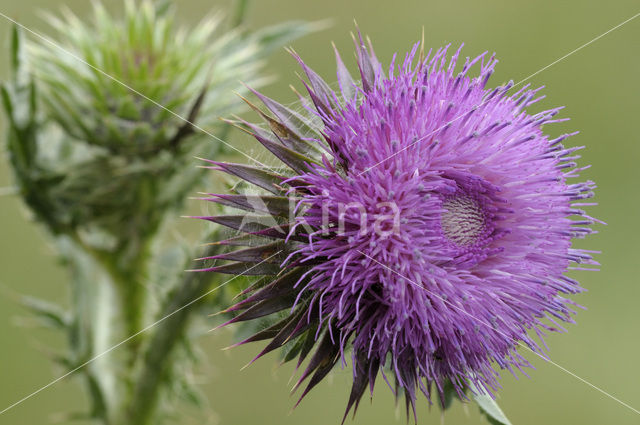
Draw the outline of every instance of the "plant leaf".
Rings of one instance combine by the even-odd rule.
[[[490,423],[494,425],[512,425],[494,399],[484,390],[479,388],[471,382],[469,385],[475,401],[479,406],[481,411]]]
[[[60,307],[56,305],[40,299],[26,296],[22,298],[22,305],[43,321],[48,325],[55,328],[66,329],[70,323],[69,315]]]
[[[274,173],[265,170],[261,168],[243,164],[228,163],[213,161],[209,161],[217,166],[221,170],[234,175],[243,179],[272,193],[278,195],[282,194],[282,190],[278,188],[284,178]]]
[[[252,263],[260,263],[265,262],[279,264],[286,258],[288,252],[284,243],[282,242],[277,242],[250,248],[232,251],[226,253],[200,258],[200,260],[225,260]]]
[[[211,194],[212,198],[202,198],[205,200],[233,208],[245,210],[254,213],[268,213],[274,216],[288,217],[290,208],[294,208],[289,204],[295,202],[294,198],[281,196],[259,195],[247,195],[241,194],[237,195],[217,194]]]

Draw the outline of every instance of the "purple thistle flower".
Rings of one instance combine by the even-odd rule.
[[[555,320],[572,322],[572,302],[562,295],[582,291],[577,281],[564,275],[572,262],[596,266],[588,251],[571,248],[571,239],[592,233],[593,219],[580,209],[593,194],[593,182],[569,183],[584,168],[576,168],[577,148],[565,148],[561,143],[568,135],[551,140],[542,132],[542,125],[560,121],[554,118],[561,107],[530,115],[524,109],[543,98],[527,86],[508,96],[513,83],[491,89],[485,87],[497,61],[484,54],[456,68],[460,50],[447,60],[447,47],[425,55],[417,43],[398,66],[395,55],[387,72],[361,38],[356,43],[360,82],[353,80],[336,51],[340,90],[336,93],[294,53],[308,78],[308,98],[300,96],[308,112],[299,114],[256,92],[273,117],[260,112],[272,131],[244,121],[241,125],[288,167],[276,171],[240,164],[214,163],[214,167],[253,183],[265,193],[212,195],[211,201],[248,211],[253,214],[203,217],[244,233],[219,243],[237,248],[211,259],[232,261],[206,270],[266,275],[243,293],[246,298],[227,310],[241,312],[228,323],[250,320],[283,310],[287,315],[245,341],[271,340],[258,357],[288,343],[287,361],[298,356],[298,367],[316,346],[296,387],[311,377],[301,399],[351,350],[354,381],[347,409],[356,408],[367,387],[372,391],[378,372],[395,376],[395,388],[405,393],[408,412],[420,390],[430,399],[434,387],[442,400],[446,385],[463,398],[469,389],[491,393],[499,387],[492,363],[513,372],[530,364],[515,350],[520,343],[544,355],[529,333],[564,330]],[[479,67],[477,77],[468,75]]]

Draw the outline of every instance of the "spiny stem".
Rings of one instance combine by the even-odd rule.
[[[115,280],[115,285],[119,295],[121,305],[124,324],[123,330],[125,336],[136,335],[144,325],[144,315],[146,304],[146,291],[144,282],[139,270],[131,270],[129,271],[111,273],[111,277]],[[127,343],[127,351],[129,352],[127,364],[132,368],[136,360],[142,341],[142,335],[139,335]],[[140,263],[145,264],[142,260]]]
[[[136,381],[136,385],[131,402],[127,408],[124,424],[147,425],[153,423],[155,413],[160,392],[163,382],[170,378],[171,368],[171,361],[177,344],[184,336],[190,320],[191,314],[206,299],[203,298],[197,302],[192,302],[204,296],[209,291],[213,276],[208,273],[187,273],[184,278],[166,297],[167,302],[159,314],[159,318],[168,317],[157,325],[144,353],[141,366],[142,370]],[[220,247],[216,245],[210,245],[202,256],[213,256],[219,251]]]

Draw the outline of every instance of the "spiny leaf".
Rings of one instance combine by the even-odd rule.
[[[262,145],[293,170],[301,174],[308,172],[310,164],[319,164],[319,162],[311,158],[290,149],[280,144],[275,143],[263,137],[258,134],[254,134],[254,136]]]
[[[299,338],[305,338],[300,351],[297,364],[296,369],[299,368],[306,358],[309,353],[310,353],[316,342],[315,334],[316,330],[317,323],[314,323],[313,328],[307,331],[306,336]],[[288,361],[288,355],[285,361]]]
[[[307,367],[293,389],[294,392],[313,372],[313,374],[307,386],[300,397],[296,405],[297,406],[313,387],[314,387],[329,373],[336,363],[339,357],[339,346],[333,343],[330,331],[326,330],[323,338],[319,346],[310,361]]]
[[[24,307],[26,308],[49,325],[56,328],[64,329],[68,327],[70,323],[70,321],[68,313],[58,306],[49,302],[37,298],[25,296],[21,300]]]
[[[301,141],[303,137],[309,137],[318,136],[318,132],[313,126],[311,122],[306,118],[294,111],[255,90],[250,88],[250,89],[272,113],[273,112],[283,126],[294,136]],[[308,144],[309,147],[316,148],[312,145]]]
[[[372,370],[376,370],[373,373],[377,374],[379,366],[378,360],[374,360],[370,361],[364,352],[358,352],[356,355],[353,366],[354,370],[354,379],[346,409],[342,421],[343,425],[352,407],[353,407],[355,415],[360,401],[369,383]]]
[[[282,364],[286,363],[292,360],[298,356],[301,352],[306,342],[308,333],[309,331],[308,329],[305,331],[307,334],[298,336],[298,337],[284,345],[282,352]]]
[[[343,99],[347,102],[353,100],[356,95],[356,84],[352,77],[350,73],[344,64],[338,51],[335,45],[333,46],[335,52],[337,67],[337,77],[340,88],[343,95]]]
[[[290,53],[298,62],[307,76],[311,85],[313,93],[321,99],[323,104],[336,107],[337,99],[335,93],[325,81],[314,71],[306,65],[299,55],[290,49]]]
[[[243,101],[262,117],[276,137],[275,140],[298,153],[310,158],[318,156],[320,152],[316,146],[310,142],[304,139],[305,135],[318,137],[318,133],[308,124],[306,124],[301,116],[258,92],[250,88],[255,95],[275,114],[278,119],[272,118],[251,102],[245,98],[241,97]],[[259,140],[262,139],[274,142],[274,138],[255,126],[241,120],[240,122],[252,130],[252,135]]]
[[[206,272],[214,272],[226,274],[251,276],[268,275],[276,275],[280,272],[280,268],[278,264],[273,264],[264,262],[258,264],[238,262],[220,266],[215,266],[207,268],[191,270],[189,271]]]
[[[363,89],[368,92],[372,90],[375,83],[375,67],[377,63],[374,56],[371,47],[368,49],[364,42],[363,37],[358,30],[358,41],[354,40],[357,50],[357,59],[358,65],[361,75]]]
[[[292,226],[290,223],[279,225],[272,216],[244,215],[223,215],[219,216],[212,216],[208,217],[204,216],[194,217],[217,223],[230,228],[236,230],[254,235],[275,239],[284,239],[288,237],[290,240],[301,241],[307,241],[303,236],[294,234],[289,236],[289,231]]]
[[[280,264],[285,258],[287,253],[285,251],[285,244],[282,242],[276,242],[260,246],[244,249],[202,258],[200,259],[215,260],[224,260],[244,262],[254,262],[258,263],[262,262],[266,262]]]
[[[283,310],[291,306],[295,297],[288,295],[280,297],[264,300],[257,303],[224,324],[219,326],[220,327],[233,323],[244,321],[251,320],[272,314]]]
[[[257,233],[269,228],[276,227],[278,224],[274,218],[274,217],[267,215],[220,215],[218,216],[191,216],[191,218],[197,218],[213,222],[230,228],[236,230],[247,233]],[[283,229],[281,233],[283,238],[287,236]]]
[[[310,327],[309,323],[304,316],[305,312],[302,310],[292,316],[290,316],[283,320],[285,324],[279,332],[273,338],[269,343],[252,361],[256,360],[268,353],[276,349],[281,347],[289,341],[294,339]]]
[[[236,347],[242,345],[252,342],[263,341],[261,340],[271,339],[277,335],[280,331],[280,330],[289,322],[285,319],[274,324],[255,333],[239,342],[233,344],[230,348]]]
[[[244,234],[237,236],[211,243],[211,245],[237,246],[241,246],[254,247],[263,245],[269,241],[269,239],[254,235],[250,234]]]
[[[221,170],[234,175],[243,179],[276,195],[282,194],[282,190],[278,188],[278,185],[282,183],[283,177],[277,174],[258,167],[242,164],[228,163],[213,161],[208,161],[214,164]]]
[[[275,216],[288,217],[291,203],[295,202],[294,198],[281,196],[257,195],[241,195],[211,194],[212,198],[203,198],[206,200],[227,206],[242,209],[251,212],[268,213]]]
[[[295,268],[294,270],[290,271],[258,290],[252,295],[229,308],[225,311],[232,311],[249,308],[251,305],[269,298],[279,297],[290,293],[295,290],[294,286],[298,283],[304,271],[302,268]]]

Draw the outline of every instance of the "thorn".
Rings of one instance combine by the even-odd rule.
[[[209,317],[213,317],[217,316],[221,314],[227,313],[227,311],[226,309],[215,313],[211,313],[207,316]],[[223,326],[224,325],[220,325],[210,330],[212,331],[217,329]]]
[[[221,245],[220,244],[219,240],[218,242],[211,242],[197,245],[200,247],[204,247],[211,246]],[[190,217],[186,216],[184,216],[188,218]],[[194,218],[196,217],[191,217]]]
[[[234,301],[243,295],[245,295],[245,293],[246,292],[242,291],[232,298],[232,301]]]
[[[205,272],[209,270],[207,269],[187,269],[183,271],[186,272],[190,272],[188,273],[195,272]]]
[[[251,361],[242,367],[241,367],[239,371],[241,372],[251,365],[255,360],[255,359]]]

